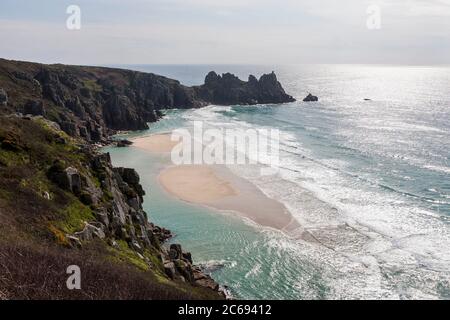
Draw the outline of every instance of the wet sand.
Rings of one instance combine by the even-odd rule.
[[[222,211],[230,212],[249,219],[262,226],[269,227],[288,232],[295,229],[299,226],[283,204],[266,196],[263,192],[250,182],[232,173],[225,165],[180,165],[166,168],[160,174],[158,178],[159,182],[168,193],[184,201],[191,203],[209,207]],[[167,133],[138,138],[133,140],[133,146],[150,152],[169,153],[177,143],[170,140],[170,137]]]

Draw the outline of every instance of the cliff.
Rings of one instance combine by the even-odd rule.
[[[180,245],[172,244],[169,249],[161,244],[171,236],[170,232],[149,222],[147,214],[142,208],[144,191],[139,182],[139,176],[133,169],[113,167],[108,154],[97,153],[89,143],[69,136],[59,129],[57,124],[41,117],[12,116],[0,116],[0,275],[0,299],[217,299],[225,297],[219,291],[219,285],[193,265],[191,255],[183,251]],[[70,265],[79,265],[82,277],[82,290],[68,290],[65,285],[67,277],[66,268]]]
[[[230,105],[241,104],[246,105],[279,103],[294,102],[294,98],[286,94],[274,73],[262,75],[259,80],[251,74],[247,82],[241,80],[233,74],[226,73],[221,76],[211,71],[205,78],[205,84],[198,87],[194,87],[197,96],[203,100],[213,104],[226,105]]]
[[[197,108],[211,104],[249,104],[290,102],[294,99],[285,93],[274,73],[262,76],[259,80],[251,75],[247,83],[228,73],[220,76],[213,72],[208,74],[203,86],[187,87],[174,80],[149,73],[110,68],[39,64],[0,59],[0,275],[0,299],[223,299],[224,295],[216,282],[194,265],[190,253],[183,251],[180,245],[174,243],[168,248],[161,244],[171,236],[170,231],[152,224],[142,206],[144,191],[139,182],[139,175],[131,168],[113,168],[108,154],[98,153],[95,148],[96,143],[107,143],[111,134],[119,130],[137,130],[149,128],[147,123],[157,121],[162,115],[160,110],[174,108]],[[64,286],[68,275],[64,272],[69,265],[81,266],[84,289],[71,291]]]
[[[264,75],[258,80],[251,75],[248,82],[242,81],[233,75],[228,73],[220,76],[213,72],[209,73],[206,77],[204,86],[187,87],[175,80],[149,73],[110,68],[60,65],[49,65],[0,59],[0,113],[18,113],[40,115],[59,124],[62,130],[74,137],[80,137],[91,142],[106,142],[111,134],[118,130],[139,130],[148,128],[147,123],[157,121],[161,116],[161,109],[180,108],[196,108],[212,104],[222,104],[226,105],[239,104],[279,103],[295,101],[292,97],[286,94],[274,73]]]

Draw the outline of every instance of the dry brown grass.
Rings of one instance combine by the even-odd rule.
[[[99,257],[94,252],[80,252],[76,250],[69,250],[56,247],[39,247],[28,244],[0,244],[0,299],[70,300],[103,300],[107,299],[122,300],[156,300],[179,299],[190,299],[198,297],[180,288],[161,283],[149,272],[143,272],[127,265],[114,263]],[[65,282],[69,276],[66,272],[67,266],[76,265],[81,268],[81,290],[68,290]]]

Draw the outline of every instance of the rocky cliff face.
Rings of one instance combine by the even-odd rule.
[[[3,111],[16,112],[35,115],[41,115],[58,123],[65,132],[74,137],[80,137],[93,142],[105,141],[111,133],[117,130],[139,130],[148,128],[147,123],[156,121],[160,116],[159,109],[170,108],[191,108],[203,106],[204,102],[196,100],[193,89],[183,86],[177,81],[156,75],[126,70],[106,68],[68,66],[60,65],[46,65],[31,63],[0,60],[0,103],[3,107]]]
[[[48,173],[49,178],[58,185],[78,197],[81,202],[93,208],[93,216],[96,218],[91,221],[86,221],[83,229],[72,234],[66,235],[68,243],[75,247],[82,247],[83,242],[90,241],[96,238],[105,239],[110,246],[119,248],[118,241],[125,241],[131,250],[152,269],[159,268],[171,279],[205,287],[220,293],[218,284],[194,265],[190,253],[184,252],[180,244],[172,244],[169,250],[161,244],[172,237],[170,231],[150,223],[147,214],[142,207],[144,191],[140,183],[140,177],[134,169],[128,168],[113,168],[109,154],[98,154],[86,145],[84,152],[88,153],[90,168],[89,172],[94,176],[84,175],[72,167],[67,167],[59,161],[49,168]],[[151,260],[146,254],[148,250],[157,254],[157,263]],[[98,187],[94,182],[95,177],[101,183]]]
[[[162,244],[172,236],[170,231],[152,224],[142,206],[144,193],[139,176],[134,169],[112,167],[109,154],[98,153],[91,144],[70,137],[60,130],[58,125],[41,117],[24,117],[12,115],[0,118],[0,257],[17,252],[22,253],[13,259],[24,259],[26,252],[36,255],[48,254],[48,248],[64,248],[63,257],[69,251],[83,259],[89,251],[89,247],[96,243],[96,259],[101,265],[108,261],[116,261],[109,266],[113,273],[119,272],[122,264],[136,267],[140,270],[130,271],[131,277],[145,273],[163,281],[148,280],[148,286],[159,287],[177,297],[183,297],[183,289],[189,298],[224,298],[217,283],[193,264],[190,253],[183,251],[180,245],[173,244],[168,248]],[[16,292],[21,287],[40,288],[35,282],[29,284],[30,279],[22,279],[16,266],[8,271],[9,276],[0,280],[0,292],[10,298],[21,297],[21,293],[32,294],[27,291]],[[39,290],[33,289],[33,295],[40,297],[62,291],[60,282],[55,287],[49,288],[44,282]],[[99,292],[110,289],[101,287],[106,285],[99,283],[90,285]],[[63,270],[55,270],[55,274],[48,273],[45,278],[57,277]],[[10,249],[11,243],[25,243],[22,247]],[[5,274],[4,265],[0,264],[0,273]],[[31,266],[40,261],[25,261]],[[112,291],[112,299],[118,293]],[[93,266],[85,266],[85,271]]]
[[[234,75],[227,72],[221,76],[211,71],[206,77],[204,85],[194,88],[198,97],[213,104],[225,105],[242,104],[246,104],[250,105],[257,104],[282,103],[293,102],[294,98],[286,94],[274,73],[262,75],[259,80],[251,74],[247,82],[243,81]]]
[[[126,70],[109,68],[38,64],[34,63],[11,61],[0,59],[0,113],[13,112],[35,115],[41,115],[59,124],[63,131],[74,137],[80,137],[91,142],[106,142],[111,134],[118,130],[140,130],[149,128],[147,123],[157,121],[161,116],[160,110],[174,108],[196,108],[211,104],[221,104],[225,105],[238,104],[281,103],[295,101],[292,97],[286,94],[274,73],[263,75],[259,80],[250,75],[248,83],[228,73],[220,76],[213,72],[207,75],[204,86],[190,87],[182,85],[177,81],[153,74]]]

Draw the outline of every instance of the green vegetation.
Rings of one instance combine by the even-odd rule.
[[[97,83],[96,80],[92,79],[87,79],[83,81],[85,87],[89,89],[91,91],[97,92],[101,92],[102,90],[102,86]]]
[[[58,224],[63,231],[69,234],[79,231],[83,228],[85,222],[93,221],[95,219],[91,209],[87,206],[81,203],[78,199],[74,199],[68,206],[63,209],[62,214],[62,220]]]
[[[144,271],[149,271],[149,265],[142,259],[138,256],[136,252],[129,248],[128,244],[122,240],[116,240],[117,246],[115,247],[111,247],[110,250],[113,259],[122,262],[130,263],[138,268]]]
[[[130,248],[126,241],[116,239],[114,245],[109,245],[112,239],[99,240],[83,243],[82,250],[72,247],[66,235],[82,230],[85,222],[95,221],[93,207],[84,204],[72,193],[55,184],[49,177],[49,170],[55,166],[76,168],[82,175],[91,179],[99,187],[101,177],[90,169],[89,155],[76,145],[83,141],[77,141],[60,131],[48,121],[38,117],[31,119],[0,116],[0,258],[6,263],[0,264],[0,291],[3,297],[14,299],[211,299],[218,299],[218,295],[207,289],[169,280],[164,272],[164,267],[157,249],[146,249],[140,254]],[[65,268],[72,264],[78,264],[84,271],[84,282],[90,285],[82,292],[73,292],[65,289]],[[106,208],[111,206],[112,194],[105,192],[100,204]]]

